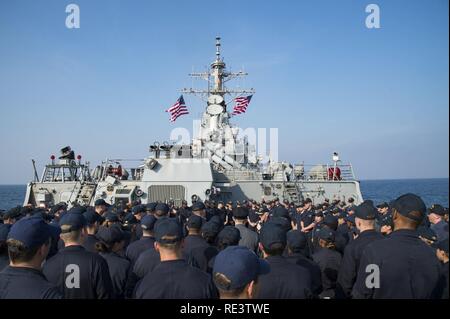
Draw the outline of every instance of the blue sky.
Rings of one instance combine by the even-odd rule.
[[[178,99],[180,89],[192,84],[187,75],[193,69],[202,70],[214,59],[214,37],[221,35],[225,60],[232,71],[244,67],[250,74],[244,84],[257,90],[247,113],[234,121],[241,127],[279,128],[279,158],[293,162],[320,163],[329,161],[333,151],[339,151],[343,161],[352,163],[360,179],[449,177],[449,145],[448,0],[418,1],[359,1],[355,0],[301,1],[203,1],[85,0],[63,1],[1,0],[0,6],[0,184],[24,183],[32,178],[31,159],[36,159],[39,168],[63,146],[68,145],[95,164],[107,157],[144,158],[149,146],[156,140],[167,140],[172,127],[164,110]],[[65,6],[72,2],[79,5],[81,13],[81,29],[65,28]],[[205,107],[196,97],[184,96],[192,114],[177,121],[176,126],[192,127],[192,121]],[[365,6],[377,2],[381,11],[381,29],[367,29]]]

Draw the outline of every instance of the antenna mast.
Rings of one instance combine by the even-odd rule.
[[[212,88],[208,88],[207,90],[201,89],[188,88],[184,88],[181,92],[187,94],[198,94],[203,96],[205,95],[207,96],[211,94],[219,95],[223,96],[227,94],[233,95],[248,94],[254,94],[255,92],[254,88],[248,89],[227,89],[223,84],[231,80],[239,77],[243,77],[248,75],[248,73],[242,71],[236,72],[226,72],[226,65],[221,56],[221,38],[216,36],[216,54],[215,52],[216,57],[215,61],[211,63],[210,71],[197,73],[195,72],[189,74],[189,76],[195,78],[199,78],[208,81],[213,84]]]

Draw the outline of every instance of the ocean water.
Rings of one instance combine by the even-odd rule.
[[[360,186],[363,198],[373,200],[375,203],[388,202],[406,193],[413,193],[420,196],[428,207],[434,204],[439,204],[445,207],[449,207],[449,178],[437,178],[435,179],[412,179],[390,180],[379,180],[361,181]]]
[[[385,201],[388,202],[403,194],[411,192],[421,196],[425,203],[429,206],[433,204],[442,204],[445,208],[449,206],[449,178],[442,178],[440,179],[413,179],[391,180],[371,180],[361,181],[361,189],[364,199],[371,199],[377,204]],[[5,210],[23,204],[26,189],[26,185],[0,185],[0,209]]]

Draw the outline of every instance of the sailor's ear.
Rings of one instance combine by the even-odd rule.
[[[398,217],[398,213],[394,208],[392,211],[392,220],[396,220]]]
[[[247,293],[249,299],[253,299],[255,294],[255,281],[251,281],[247,286],[245,289],[246,289]]]
[[[51,242],[51,240],[47,241],[49,242],[43,244],[38,250],[39,255],[44,259],[46,258],[50,250]]]

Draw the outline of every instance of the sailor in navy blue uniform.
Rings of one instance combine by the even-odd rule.
[[[19,221],[12,226],[8,235],[7,243],[11,261],[10,265],[0,272],[0,299],[61,299],[62,297],[56,286],[47,281],[41,270],[41,266],[46,258],[50,248],[50,243],[51,239],[59,235],[59,228],[47,224],[43,219],[36,217],[27,217]]]
[[[436,233],[431,228],[427,226],[422,225],[418,227],[417,232],[420,239],[430,246],[431,246],[438,241],[438,239]]]
[[[241,238],[240,231],[234,226],[225,226],[218,234],[216,238],[217,245],[216,246],[219,250],[220,251],[230,246],[238,246]]]
[[[131,297],[131,294],[134,292],[137,282],[143,278],[155,268],[160,262],[160,256],[158,251],[154,247],[148,247],[149,249],[143,251],[137,258],[133,266],[127,290],[127,296]],[[157,219],[154,223],[153,228],[156,223],[159,219],[163,219],[168,218],[167,215],[169,211],[167,204],[157,204],[155,208],[155,212],[153,216]]]
[[[230,246],[238,246],[239,244],[240,239],[241,239],[239,230],[236,227],[232,226],[225,226],[219,233],[216,240],[217,242],[217,247],[216,245],[218,252],[219,252],[225,249]],[[216,255],[210,259],[208,263],[207,271],[208,273],[212,273],[213,268],[215,260],[215,259],[217,255]]]
[[[155,207],[155,209],[154,216],[158,219],[166,217],[169,215],[169,211],[170,209],[168,205],[164,203],[158,203]]]
[[[141,227],[140,226],[138,221],[133,214],[134,213],[128,213],[123,217],[121,226],[124,233],[125,241],[124,248],[121,253],[121,255],[125,257],[126,250],[129,245],[137,240],[138,240],[137,230],[137,226]],[[142,235],[142,229],[141,231],[141,237]]]
[[[161,263],[150,273],[145,276],[139,283],[136,289],[135,296],[138,299],[206,299],[217,298],[217,291],[210,276],[206,273],[198,269],[188,265],[182,258],[182,250],[181,250],[183,235],[181,226],[175,219],[165,218],[158,221],[155,226],[155,237],[156,241],[155,248],[159,251],[161,258]]]
[[[63,294],[64,298],[69,299],[108,299],[114,296],[112,285],[107,263],[102,257],[95,253],[86,251],[82,245],[83,241],[86,236],[86,221],[83,215],[78,213],[67,213],[60,219],[61,232],[60,236],[66,246],[44,264],[43,273],[50,282],[56,285]]]
[[[436,255],[441,263],[441,285],[442,295],[442,299],[449,300],[449,238],[444,240],[436,243],[432,247],[436,249]]]
[[[275,216],[276,217],[271,217],[268,222],[269,222],[272,224],[273,224],[277,225],[283,229],[286,233],[292,229],[292,226],[291,221],[283,217],[279,217]]]
[[[193,216],[194,215],[196,215],[201,217],[206,220],[208,220],[210,216],[207,215],[206,207],[203,202],[199,201],[198,201],[194,203],[191,208]]]
[[[54,225],[59,225],[59,220],[61,216],[67,209],[67,204],[65,203],[58,203],[52,207],[50,211],[50,215],[52,216],[52,223],[56,224]]]
[[[22,217],[21,212],[21,207],[19,206],[14,208],[13,208],[4,213],[3,214],[2,219],[3,217],[3,224],[8,225],[12,225]]]
[[[388,237],[368,245],[364,251],[361,259],[357,279],[352,294],[354,298],[397,299],[418,299],[439,298],[443,291],[438,291],[440,280],[440,271],[441,267],[433,249],[419,239],[416,230],[423,220],[426,214],[426,207],[421,198],[413,194],[405,194],[396,199],[391,206],[394,224],[394,232]]]
[[[109,227],[100,227],[100,228],[97,234],[99,241],[96,245],[96,249],[107,262],[114,292],[115,297],[122,300],[125,296],[125,291],[130,272],[130,262],[125,257],[121,256],[118,252],[122,251],[124,245],[125,239],[124,231],[117,225]]]
[[[233,215],[232,213],[233,209],[233,203],[230,201],[225,205],[224,210],[224,217],[225,217],[224,221],[225,225],[233,225],[233,219],[232,221]]]
[[[187,220],[190,216],[191,214],[191,210],[186,200],[183,200],[180,207],[177,212],[178,219],[181,224],[185,224]]]
[[[97,199],[94,204],[95,209],[96,213],[103,217],[104,217],[105,213],[106,215],[108,204],[102,199]]]
[[[447,239],[449,236],[449,227],[448,223],[444,220],[445,212],[445,211],[444,207],[438,204],[434,204],[428,211],[428,220],[429,220],[431,224],[430,228],[436,233],[437,237],[437,241],[441,241]]]
[[[377,216],[375,222],[375,227],[376,231],[380,231],[382,221],[389,216],[393,215],[392,214],[390,210],[389,204],[385,202],[382,203],[376,206],[377,210]]]
[[[142,219],[147,213],[147,206],[142,204],[143,205],[139,205],[132,208],[132,213],[136,219],[137,221],[137,225],[134,231],[137,239],[140,239],[142,236],[143,235],[142,230],[140,223]]]
[[[321,270],[317,263],[306,257],[309,254],[308,241],[306,234],[298,230],[292,230],[287,233],[287,250],[288,256],[285,258],[290,262],[301,266],[309,271],[311,277],[312,291],[314,295],[318,296],[322,291]]]
[[[183,254],[187,259],[191,254],[193,249],[200,247],[207,247],[209,246],[206,241],[201,234],[201,229],[205,220],[205,219],[197,215],[193,215],[188,218],[186,225],[187,230],[188,234],[184,239],[183,250]]]
[[[9,265],[10,261],[9,260],[7,245],[7,237],[9,232],[12,225],[6,224],[0,224],[0,271],[2,270]]]
[[[345,249],[341,265],[339,270],[336,297],[339,298],[350,298],[353,286],[356,280],[357,275],[362,254],[367,245],[375,241],[383,239],[383,235],[375,230],[375,221],[378,213],[375,207],[367,203],[363,203],[356,208],[355,213],[355,221],[359,234],[357,238],[351,241]]]
[[[390,210],[389,204],[386,202],[384,202],[376,206],[378,212],[377,216],[376,220],[377,219],[381,216],[381,217],[391,213]]]
[[[137,259],[133,267],[132,274],[132,278],[131,282],[136,282],[144,277],[149,273],[153,271],[156,266],[160,264],[160,256],[159,252],[154,247],[146,250],[141,253]]]
[[[296,205],[292,211],[291,214],[291,219],[295,221],[296,224],[300,225],[300,220],[301,214],[303,210],[303,203],[299,203],[301,204]]]
[[[260,242],[259,247],[263,254],[264,258],[270,266],[270,272],[259,277],[258,282],[258,291],[255,298],[260,299],[303,299],[312,297],[312,280],[309,270],[301,266],[292,263],[287,260],[282,255],[286,247],[287,240],[286,229],[270,221],[263,224],[260,234]]]
[[[336,251],[335,239],[336,237],[336,232],[328,227],[322,227],[318,234],[318,247],[312,257],[313,261],[317,263],[321,270],[322,285],[323,291],[319,296],[326,299],[335,298],[335,292],[338,273],[342,259],[342,257],[340,253]]]
[[[147,206],[142,204],[137,206],[136,206],[132,208],[132,213],[139,222],[140,222],[142,218],[146,215]]]
[[[382,216],[384,217],[379,220],[380,233],[384,236],[388,236],[393,232],[394,226],[393,222],[392,217],[391,215]]]
[[[154,215],[155,209],[157,205],[157,203],[153,202],[151,203],[149,203],[145,205],[146,216],[147,215]]]
[[[336,232],[338,227],[338,218],[329,213],[324,217],[322,224],[321,222],[320,226],[320,230],[315,228],[315,232],[313,234],[313,243],[312,247],[314,253],[320,248],[318,235],[321,228],[327,228],[334,231],[334,236],[333,243],[334,241],[335,250],[342,254],[343,254],[346,246],[348,242],[348,237],[343,236],[341,233]]]
[[[247,248],[242,246],[230,246],[219,253],[216,257],[213,268],[213,280],[219,292],[221,299],[252,299],[255,294],[255,287],[259,276],[266,274],[270,272],[270,266],[265,260],[258,258],[258,256]]]
[[[318,246],[316,243],[317,243],[318,239],[318,234],[320,230],[323,226],[324,214],[322,211],[317,211],[316,213],[315,211],[313,223],[314,227],[309,232],[305,232],[301,230],[301,227],[297,226],[297,228],[306,234],[308,239],[308,248],[309,246],[308,258],[310,255],[311,257],[314,252],[314,248]]]
[[[312,201],[310,198],[306,198],[302,205],[304,205],[302,214],[301,215],[300,225],[299,229],[305,232],[310,232],[314,227],[314,223],[313,223],[315,215],[315,211],[313,207]]]
[[[258,237],[257,233],[247,227],[248,222],[248,218],[249,212],[247,208],[238,207],[233,210],[233,219],[236,228],[240,231],[241,235],[241,239],[239,245],[244,246],[253,251],[256,252],[258,247]],[[278,208],[288,215],[288,211],[283,207]]]
[[[206,215],[206,219],[208,219],[208,220],[213,216],[215,215],[215,211],[216,203],[213,201],[205,200],[204,204],[205,206]]]
[[[157,219],[152,215],[147,215],[142,218],[140,223],[142,231],[142,238],[130,244],[127,248],[126,252],[126,256],[130,262],[133,267],[139,257],[143,252],[154,248],[154,241],[155,243],[153,230]]]
[[[336,250],[343,255],[345,249],[350,239],[350,237],[337,231],[339,224],[338,217],[336,216],[330,215],[326,217],[328,218],[324,218],[324,225],[335,232],[335,242]],[[340,214],[339,212],[338,215]]]
[[[187,262],[191,265],[204,271],[207,272],[209,271],[209,264],[213,257],[217,255],[218,251],[214,244],[215,244],[217,236],[221,230],[221,225],[212,219],[211,220],[203,224],[201,231],[202,237],[205,241],[205,244],[194,247],[191,251],[186,257]]]
[[[146,215],[141,221],[141,225],[143,232],[143,237],[139,240],[132,243],[127,249],[126,255],[131,263],[131,270],[127,285],[125,294],[127,298],[132,298],[136,283],[155,268],[154,267],[160,263],[160,257],[154,246],[155,241],[154,234],[154,227],[157,220],[154,215]]]
[[[354,239],[352,235],[351,237],[351,231],[346,221],[347,213],[347,212],[343,210],[338,214],[337,219],[338,217],[338,226],[336,232],[338,233],[345,238],[346,242],[348,243],[352,240]]]
[[[105,220],[103,224],[103,226],[107,226],[107,227],[111,226],[115,224],[119,224],[121,223],[118,215],[114,212],[110,211],[111,212],[107,212],[104,216]]]
[[[281,205],[276,207],[275,207],[272,212],[271,216],[274,217],[280,217],[285,218],[290,220],[291,216],[287,208]]]
[[[99,241],[95,235],[97,232],[100,223],[102,219],[101,216],[96,213],[94,209],[88,209],[83,214],[86,220],[87,225],[86,227],[87,235],[83,243],[83,247],[88,251],[93,252],[97,252],[95,248],[95,244]]]

